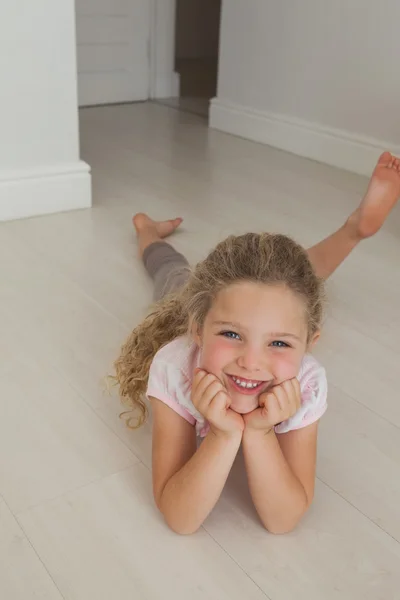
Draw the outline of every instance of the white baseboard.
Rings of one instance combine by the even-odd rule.
[[[322,126],[295,118],[252,109],[215,98],[211,101],[210,114],[210,127],[257,142],[269,145],[308,158],[363,175],[370,175],[379,154],[384,150],[389,150],[396,154],[400,154],[400,148],[384,141],[360,136],[344,131]]]
[[[78,209],[91,207],[91,182],[90,167],[82,161],[66,165],[49,166],[41,168],[17,171],[0,172],[0,221],[10,220]]]

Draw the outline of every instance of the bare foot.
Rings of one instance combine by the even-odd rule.
[[[146,247],[155,242],[160,241],[173,233],[182,222],[183,218],[177,218],[172,220],[162,221],[153,221],[150,217],[143,213],[138,213],[133,217],[132,221],[136,231],[141,256],[142,255]]]
[[[381,227],[400,196],[400,160],[392,155],[390,152],[385,152],[380,157],[370,180],[367,191],[359,207],[349,218],[348,223],[354,230],[355,235],[361,239],[369,237],[375,234]]]

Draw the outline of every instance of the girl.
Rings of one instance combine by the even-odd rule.
[[[318,421],[326,410],[327,385],[324,370],[309,353],[319,336],[322,316],[323,280],[333,272],[361,239],[373,235],[381,226],[400,194],[400,161],[386,152],[379,160],[364,199],[342,228],[307,252],[287,236],[249,233],[222,241],[191,273],[186,259],[163,240],[179,226],[181,219],[157,223],[142,213],[134,217],[140,252],[146,268],[155,283],[155,297],[158,302],[147,318],[135,328],[124,346],[115,366],[122,399],[139,412],[139,423],[146,417],[145,392],[150,400],[153,414],[153,485],[155,501],[170,527],[180,534],[193,533],[200,527],[218,500],[240,446],[242,446],[251,496],[261,521],[269,532],[282,533],[292,530],[310,505],[314,491]],[[196,434],[204,440],[197,448]]]

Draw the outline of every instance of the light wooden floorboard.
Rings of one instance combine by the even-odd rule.
[[[315,353],[328,371],[330,407],[320,426],[317,493],[313,506],[300,527],[289,536],[275,537],[262,530],[249,500],[240,456],[217,507],[199,534],[185,539],[172,534],[164,525],[150,496],[151,423],[138,432],[128,431],[119,417],[120,405],[104,391],[104,381],[124,339],[151,302],[152,287],[138,259],[130,220],[134,211],[147,210],[154,218],[185,217],[185,224],[171,241],[192,262],[201,259],[214,244],[230,233],[264,229],[287,233],[309,246],[339,226],[359,201],[367,183],[364,178],[207,129],[202,118],[151,103],[86,109],[81,112],[82,155],[93,168],[94,207],[90,210],[0,224],[0,311],[2,318],[0,349],[0,597],[11,600],[67,598],[71,600],[187,598],[298,600],[398,600],[400,583],[400,409],[398,375],[400,360],[400,318],[398,312],[400,292],[400,206],[377,236],[360,245],[328,283],[329,304],[323,336]]]

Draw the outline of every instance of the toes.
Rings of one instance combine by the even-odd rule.
[[[389,166],[389,165],[393,158],[392,154],[390,152],[386,151],[379,157],[378,161],[378,165],[384,165]]]
[[[386,151],[379,157],[378,162],[378,166],[384,166],[390,169],[396,169],[394,170],[400,171],[400,159],[390,153],[390,152]]]
[[[171,219],[165,222],[166,223],[174,230],[179,227],[183,220],[182,218],[174,218],[176,219]]]

